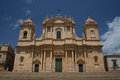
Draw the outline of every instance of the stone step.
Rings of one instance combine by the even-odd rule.
[[[105,78],[106,77],[101,78],[97,77],[93,77],[89,78],[90,77],[83,77],[85,78],[81,77],[83,78],[77,77],[71,77],[73,78],[69,77],[51,77],[53,78],[49,77],[42,77],[30,78],[26,78],[22,77],[24,78],[20,77],[22,78],[16,77],[12,78],[8,77],[5,78],[1,77],[0,80],[120,80],[120,78],[113,78],[109,77]]]
[[[69,73],[63,73],[49,72],[38,73],[34,73],[30,72],[32,73],[22,72],[0,72],[0,80],[120,80],[120,72],[90,72],[76,73],[77,72]]]

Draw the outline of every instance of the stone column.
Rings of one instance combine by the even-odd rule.
[[[50,30],[52,32],[53,32],[52,27],[51,25]]]
[[[43,70],[43,51],[41,51],[41,70]]]
[[[16,57],[19,53],[16,52],[14,62],[13,72],[15,72],[19,69],[16,67],[20,65],[18,64],[17,63],[17,57]],[[0,66],[3,67],[3,66],[4,65]],[[17,49],[16,48],[16,50],[17,50]],[[3,58],[4,58],[4,57],[3,56]]]
[[[65,68],[67,72],[67,50],[65,51],[66,57],[66,68]]]
[[[64,30],[65,32],[65,28],[64,26]]]
[[[74,63],[74,52],[72,50],[72,63]]]
[[[84,53],[85,65],[85,70],[87,73],[87,64],[86,61],[87,63],[86,58],[86,53],[87,55],[86,50],[84,47]]]
[[[44,64],[43,69],[45,72],[46,66],[46,51],[44,49]]]
[[[47,25],[46,27],[46,34],[47,32]]]
[[[36,64],[31,65],[33,66],[32,69],[34,73],[35,71],[34,72],[35,65]]]
[[[73,25],[73,32],[75,32],[75,27]]]
[[[74,51],[72,49],[72,58],[73,70],[75,70],[74,67]]]
[[[52,49],[50,52],[50,68],[52,72]]]
[[[33,58],[34,50],[33,48],[31,55],[31,71],[29,72],[33,72],[33,60],[34,56]]]
[[[77,73],[77,51],[75,51],[75,70]]]
[[[53,29],[55,28],[51,27],[52,29],[52,33],[54,30]]]

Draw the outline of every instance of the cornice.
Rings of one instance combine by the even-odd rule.
[[[85,26],[98,26],[98,24],[91,23],[89,24],[83,24],[83,28]]]
[[[34,39],[32,40],[18,40],[18,42],[30,42],[34,41]]]
[[[101,41],[99,40],[84,40],[87,41]]]
[[[62,24],[71,23],[75,25],[75,21],[74,23],[73,20],[69,20],[69,18],[55,17],[57,18],[50,18],[47,20],[42,21],[45,22],[41,25],[49,24],[47,23],[56,24]],[[59,20],[60,20],[64,22],[65,23],[53,23],[58,20]]]
[[[104,55],[104,57],[120,57],[120,55],[116,54],[111,54],[113,55]]]

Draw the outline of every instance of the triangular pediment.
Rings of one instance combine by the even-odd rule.
[[[64,22],[60,20],[57,20],[53,23],[64,23]]]

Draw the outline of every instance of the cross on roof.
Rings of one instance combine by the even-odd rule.
[[[59,7],[57,10],[57,14],[60,14],[61,10]]]

